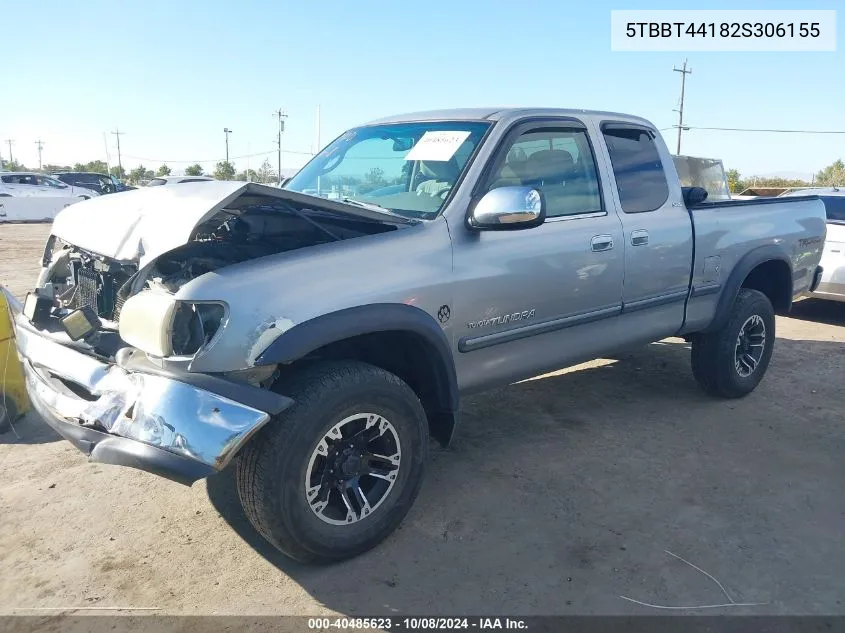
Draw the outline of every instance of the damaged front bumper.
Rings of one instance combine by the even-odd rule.
[[[89,456],[92,461],[135,467],[188,485],[224,468],[245,442],[273,416],[293,404],[290,398],[248,385],[237,383],[215,376],[159,367],[140,353],[119,354],[116,364],[107,363],[72,347],[73,343],[63,334],[38,330],[21,312],[21,304],[3,288],[13,315],[17,346],[23,367],[27,388],[33,407],[52,428]]]

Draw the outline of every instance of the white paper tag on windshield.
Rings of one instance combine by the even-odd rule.
[[[406,160],[449,161],[469,135],[470,131],[427,131],[405,157]]]

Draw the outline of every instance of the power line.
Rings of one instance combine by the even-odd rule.
[[[682,80],[681,85],[680,100],[678,112],[679,112],[679,121],[677,127],[678,131],[677,144],[677,154],[680,155],[681,151],[681,143],[682,131],[684,130],[683,119],[686,74],[693,74],[691,69],[687,70],[687,61],[686,58],[681,69],[673,67],[673,71],[681,73]]]
[[[9,149],[9,163],[14,162],[14,160],[12,154],[12,145],[14,144],[14,140],[12,139],[6,139],[6,143],[8,143]]]
[[[821,134],[845,134],[845,130],[806,130],[784,129],[769,129],[747,128],[735,128],[713,127],[702,127],[688,126],[684,129],[702,130],[723,131],[756,132],[781,133]]]
[[[180,164],[207,163],[218,162],[223,159],[218,158],[187,160],[170,160],[157,158],[155,159],[127,154],[127,158],[154,163],[167,163]],[[267,151],[247,154],[246,155],[232,156],[231,159],[234,160],[268,155],[277,153],[278,149],[272,149]],[[287,154],[313,156],[312,152],[288,150],[282,150],[282,154]]]

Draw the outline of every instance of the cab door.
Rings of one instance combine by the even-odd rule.
[[[693,252],[692,220],[683,202],[682,190],[676,177],[671,157],[655,131],[647,127],[630,123],[605,122],[599,125],[607,163],[614,180],[614,199],[622,223],[625,258],[625,275],[622,290],[622,324],[634,339],[655,340],[676,333],[683,323],[690,280]]]
[[[614,340],[606,331],[621,310],[624,253],[622,227],[612,202],[607,206],[592,145],[585,124],[577,120],[546,119],[516,125],[504,138],[473,195],[473,203],[492,189],[509,186],[532,187],[543,193],[548,217],[542,226],[514,231],[474,231],[461,224],[449,223],[453,241],[454,291],[457,352],[455,359],[462,391],[513,381],[595,355],[595,349]]]

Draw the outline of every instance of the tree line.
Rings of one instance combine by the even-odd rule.
[[[137,186],[148,182],[156,177],[171,175],[172,171],[168,164],[163,164],[154,170],[140,165],[128,171],[118,166],[114,166],[109,169],[106,163],[100,159],[86,163],[76,163],[72,165],[62,165],[48,164],[43,166],[41,170],[30,169],[17,161],[4,161],[4,168],[10,171],[40,171],[46,173],[51,173],[68,171],[81,172],[94,172],[104,174],[110,174],[121,180]],[[219,180],[231,180],[250,181],[262,183],[274,183],[278,181],[278,174],[266,158],[258,170],[252,169],[237,172],[235,167],[231,162],[223,161],[217,163],[211,173],[205,174],[202,166],[198,163],[185,168],[185,174],[189,176],[198,176],[207,175]]]
[[[750,187],[785,187],[794,188],[815,186],[816,187],[845,186],[845,162],[840,158],[815,174],[811,182],[801,179],[793,179],[773,177],[764,177],[754,176],[743,178],[740,172],[736,169],[727,169],[726,176],[731,193],[738,193]]]
[[[750,187],[778,187],[845,186],[845,162],[840,159],[816,173],[811,182],[801,179],[793,179],[755,176],[745,177],[736,169],[727,169],[726,176],[731,193],[738,193]],[[144,184],[156,177],[171,175],[171,168],[166,164],[162,164],[156,170],[148,169],[142,164],[128,171],[118,166],[109,167],[103,160],[95,160],[84,164],[76,162],[73,166],[47,164],[40,170],[46,173],[66,171],[109,173],[119,179],[134,185]],[[251,169],[238,172],[232,162],[222,161],[217,163],[211,173],[205,174],[202,166],[198,163],[185,168],[185,174],[189,176],[198,176],[207,175],[219,180],[231,180],[250,181],[262,183],[274,183],[278,181],[278,174],[266,158],[258,170]],[[372,189],[382,185],[383,175],[377,167],[365,177]],[[12,171],[35,171],[16,161],[5,161],[5,169]]]

